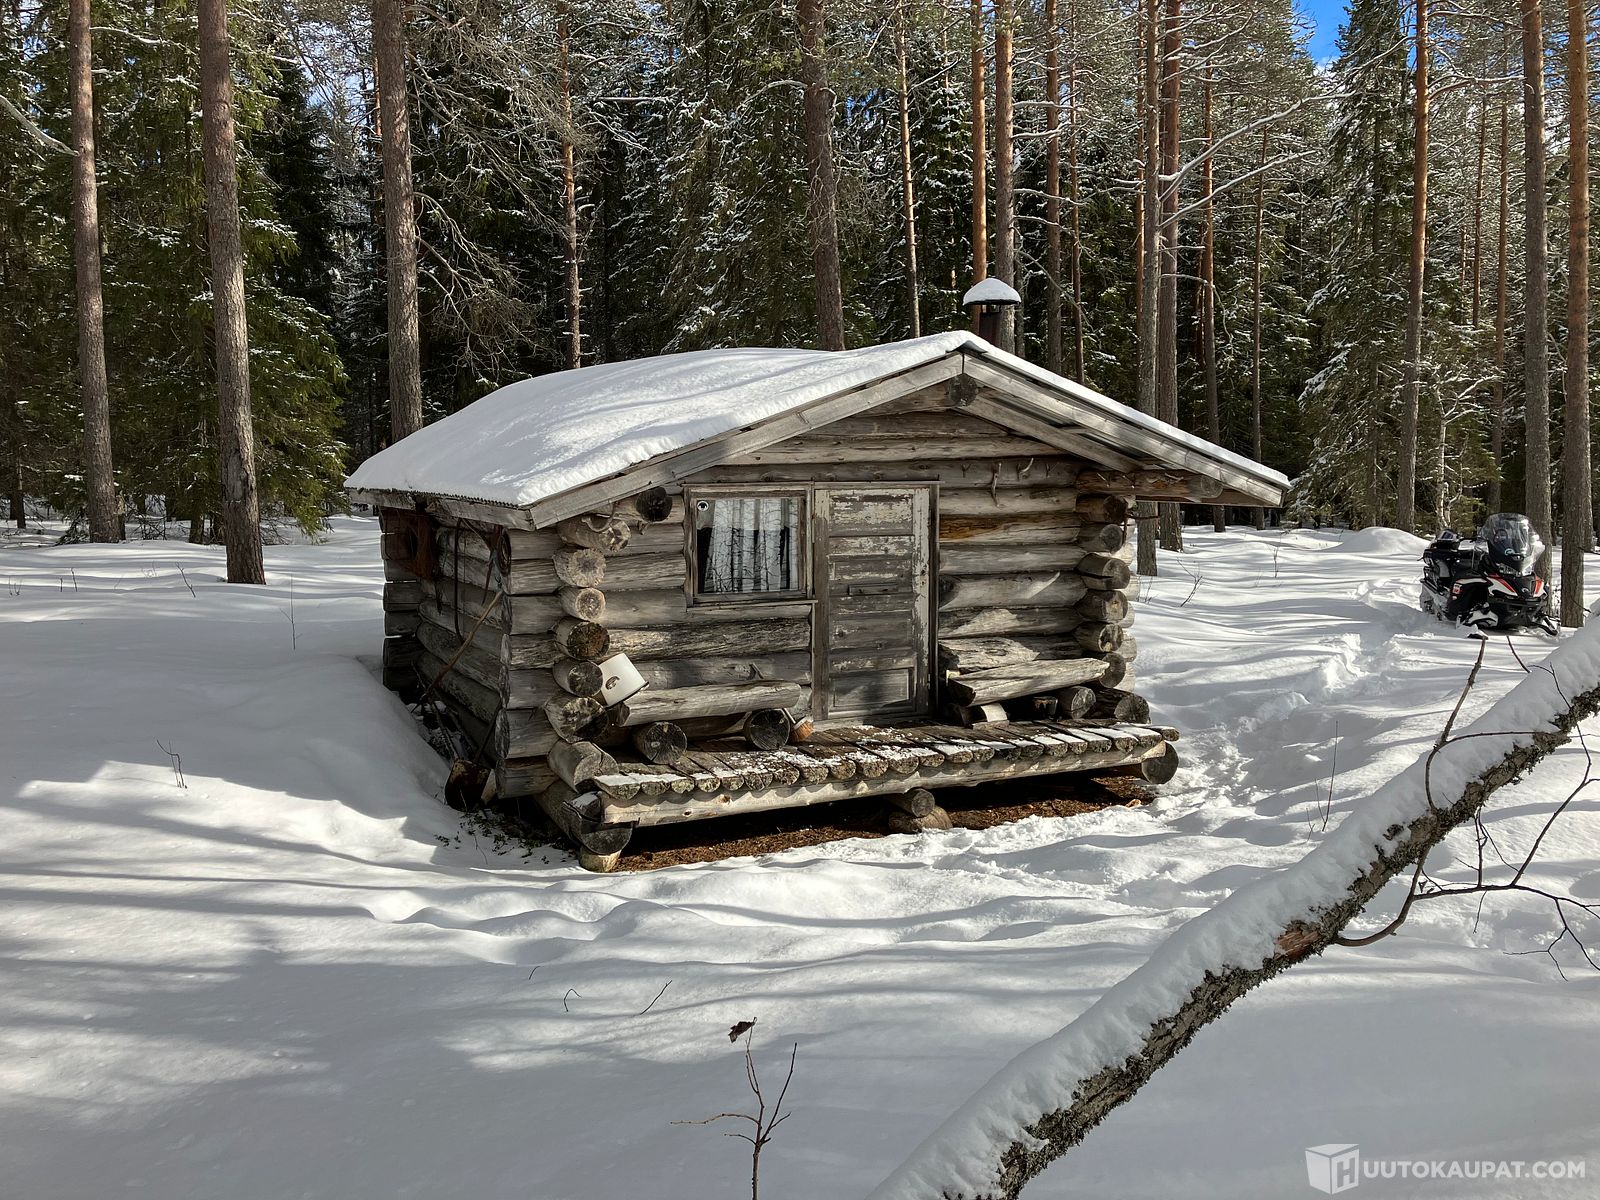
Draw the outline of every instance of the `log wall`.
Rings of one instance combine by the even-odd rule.
[[[419,612],[422,599],[422,581],[401,560],[412,559],[415,546],[404,536],[409,526],[409,514],[381,507],[378,511],[380,530],[380,548],[384,563],[385,580],[382,602],[385,638],[382,647],[382,678],[385,687],[406,697],[415,696],[421,689],[417,665],[421,650],[417,635],[421,620]]]
[[[1013,434],[966,412],[951,391],[938,387],[707,471],[698,478],[714,483],[826,483],[924,481],[937,483],[937,587],[935,625],[940,696],[950,715],[972,723],[986,718],[979,705],[1005,700],[1015,716],[1053,715],[1062,702],[1084,709],[1085,695],[1059,696],[1065,690],[1088,688],[1089,710],[1104,712],[1121,701],[1110,693],[1131,688],[1131,551],[1128,497],[1141,488],[1180,485],[1173,473],[1123,473]],[[1078,659],[1105,664],[1098,677]]]

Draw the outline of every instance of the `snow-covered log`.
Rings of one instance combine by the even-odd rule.
[[[1057,1034],[1019,1054],[945,1121],[877,1188],[869,1200],[1008,1200],[1124,1102],[1235,1000],[1290,966],[1328,947],[1389,881],[1477,813],[1495,790],[1513,781],[1567,741],[1580,721],[1600,711],[1600,627],[1599,623],[1577,632],[1478,719],[1440,742],[1352,811],[1329,837],[1296,865],[1248,884],[1178,930],[1140,967]]]

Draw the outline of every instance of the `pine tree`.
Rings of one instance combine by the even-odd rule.
[[[336,313],[334,297],[343,267],[336,241],[341,227],[331,148],[333,134],[327,109],[312,104],[309,82],[302,67],[291,61],[279,61],[264,85],[272,102],[250,144],[254,157],[270,184],[273,211],[292,236],[292,251],[282,254],[269,270],[272,283],[283,292],[303,300],[331,323]]]
[[[1302,403],[1316,421],[1318,448],[1303,487],[1307,504],[1346,516],[1359,525],[1383,521],[1394,468],[1391,401],[1399,381],[1396,367],[1403,359],[1405,248],[1411,163],[1406,114],[1408,91],[1405,64],[1392,51],[1404,34],[1399,0],[1355,0],[1339,40],[1340,56],[1332,71],[1341,95],[1330,133],[1329,175],[1332,191],[1335,271],[1315,298],[1313,309],[1322,329],[1322,367],[1308,382]]]
[[[68,0],[69,78],[73,156],[72,217],[78,321],[78,371],[84,423],[84,472],[86,488],[88,537],[93,542],[121,541],[117,511],[111,441],[110,404],[106,368],[99,204],[96,176],[93,62],[89,0]]]
[[[1590,450],[1589,353],[1589,243],[1588,98],[1589,94],[1588,9],[1584,0],[1567,0],[1568,175],[1571,192],[1568,209],[1568,282],[1564,390],[1562,571],[1560,617],[1563,626],[1578,627],[1584,623],[1584,553],[1594,547]]]
[[[396,441],[421,428],[424,421],[418,325],[417,232],[414,208],[405,8],[401,0],[373,0],[372,35],[377,76],[382,148],[387,266],[389,386],[392,436]]]

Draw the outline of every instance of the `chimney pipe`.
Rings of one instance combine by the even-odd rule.
[[[1013,287],[992,276],[978,280],[963,297],[962,306],[968,309],[976,308],[978,335],[993,345],[999,346],[1001,317],[1004,308],[1021,304],[1021,297]]]
[[[1001,313],[1001,306],[987,304],[980,307],[978,318],[978,336],[994,345],[999,345]]]

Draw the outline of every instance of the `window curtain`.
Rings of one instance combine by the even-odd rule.
[[[797,517],[798,501],[793,498],[742,498],[720,497],[713,501],[711,535],[705,574],[707,590],[721,593],[789,591],[797,588],[793,525]]]

